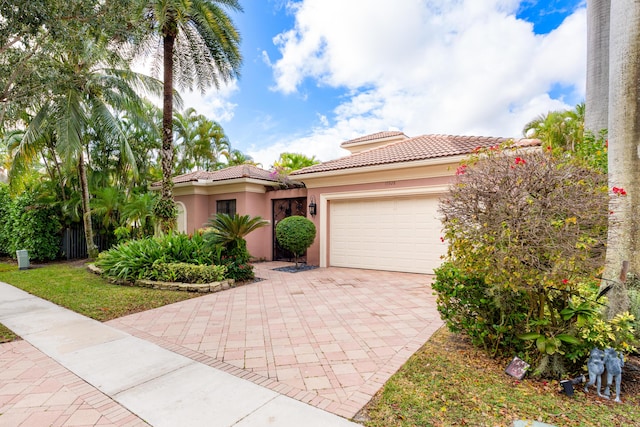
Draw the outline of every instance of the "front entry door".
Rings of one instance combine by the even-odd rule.
[[[280,199],[275,199],[272,201],[273,231],[273,261],[291,261],[294,259],[294,255],[290,252],[280,247],[276,239],[276,227],[279,222],[287,217],[296,215],[306,217],[306,207],[307,197],[298,197],[300,198]],[[306,262],[306,252],[303,256],[299,257],[299,261]]]

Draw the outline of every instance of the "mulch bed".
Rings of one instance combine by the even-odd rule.
[[[291,266],[287,266],[275,268],[272,270],[277,271],[292,273],[297,273],[299,272],[312,270],[317,268],[319,267],[315,266],[304,264],[299,264],[297,268],[295,265]]]

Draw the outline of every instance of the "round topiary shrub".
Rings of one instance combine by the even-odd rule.
[[[296,268],[298,266],[298,257],[304,253],[311,245],[315,239],[316,233],[316,228],[312,221],[302,216],[290,216],[279,222],[276,227],[276,240],[283,248],[293,253],[295,257]]]

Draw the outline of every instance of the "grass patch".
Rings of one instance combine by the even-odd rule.
[[[514,420],[521,419],[536,420],[560,427],[567,426],[614,426],[635,425],[640,418],[640,398],[637,394],[625,395],[625,384],[623,379],[622,404],[601,399],[593,394],[587,395],[578,390],[572,398],[558,392],[560,388],[558,381],[547,382],[530,379],[518,381],[503,372],[509,361],[498,361],[490,358],[471,346],[465,339],[451,333],[442,327],[385,385],[363,411],[367,427],[418,426],[511,426]]]
[[[19,339],[19,337],[9,329],[5,326],[2,324],[0,324],[0,344],[3,343],[10,342]]]
[[[18,270],[18,266],[6,263],[0,263],[0,280],[32,294],[89,317],[101,321],[106,321],[126,315],[155,308],[196,297],[202,295],[194,293],[114,285],[100,277],[87,271],[86,266],[73,263],[61,263],[49,264],[25,270]]]

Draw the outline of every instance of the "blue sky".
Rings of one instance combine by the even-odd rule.
[[[584,0],[240,0],[245,13],[231,15],[242,36],[243,65],[240,79],[219,90],[212,89],[205,94],[182,93],[186,104],[222,124],[233,146],[252,156],[267,169],[283,151],[297,152],[327,160],[347,155],[338,145],[345,140],[384,130],[401,130],[411,137],[428,133],[519,137],[525,122],[547,111],[572,107],[584,98],[586,51],[586,13]]]

